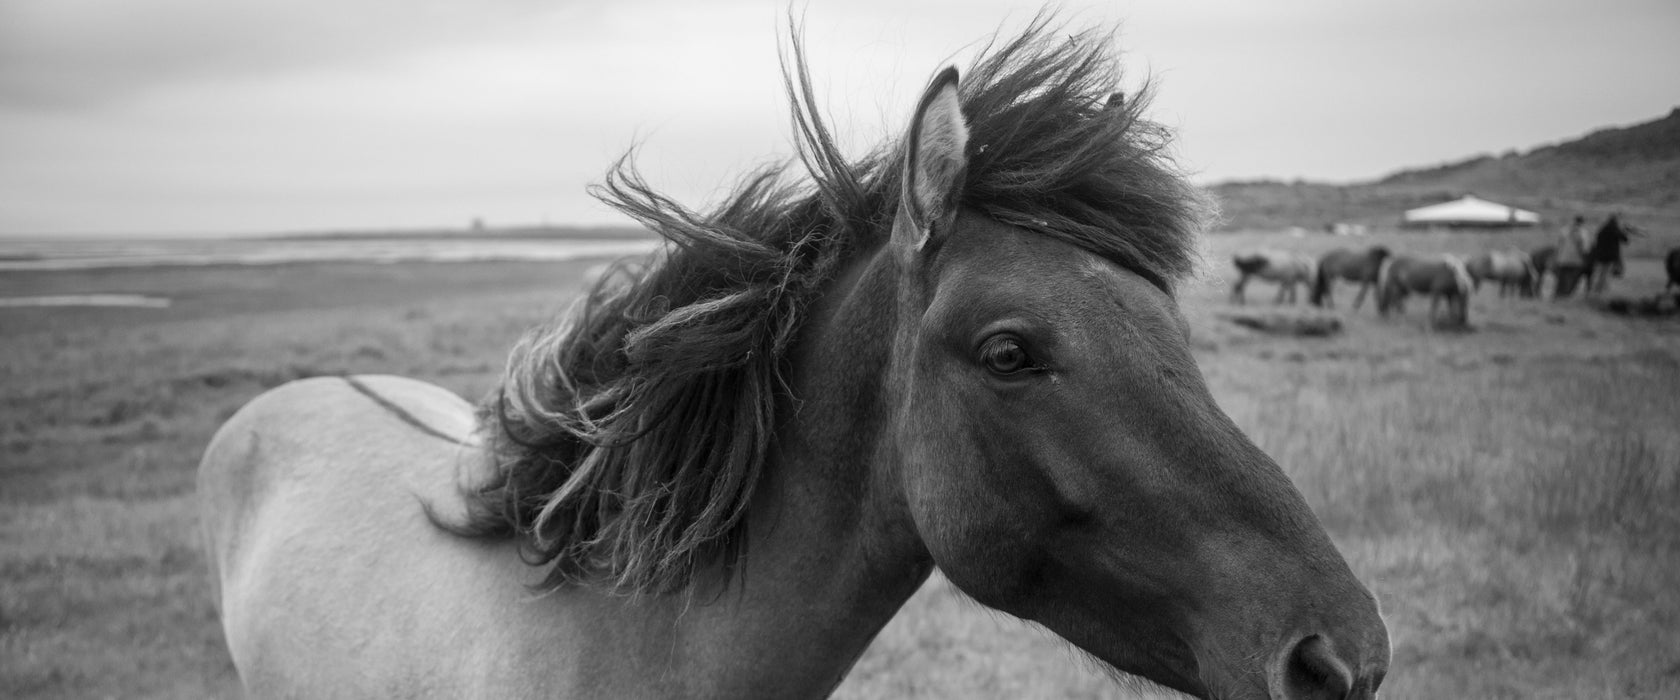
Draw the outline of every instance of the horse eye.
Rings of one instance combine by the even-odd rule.
[[[1029,357],[1019,341],[1012,337],[1000,336],[987,341],[982,350],[982,360],[988,370],[999,375],[1012,375],[1030,367]]]

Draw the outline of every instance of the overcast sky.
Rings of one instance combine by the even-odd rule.
[[[788,4],[782,0],[559,2],[514,0],[0,0],[0,234],[117,233],[244,233],[325,229],[462,226],[477,216],[495,224],[613,222],[617,216],[583,194],[616,156],[639,142],[642,167],[653,183],[696,205],[753,164],[791,152],[776,55]],[[1546,0],[1361,2],[1141,1],[1063,2],[1063,17],[1078,25],[1122,22],[1118,36],[1130,87],[1151,75],[1158,86],[1153,117],[1178,129],[1179,159],[1198,181],[1263,177],[1361,181],[1399,168],[1560,141],[1600,127],[1654,120],[1680,103],[1680,3],[1673,0]],[[898,131],[923,82],[943,63],[965,61],[976,42],[1000,26],[1019,29],[1039,4],[1006,0],[846,0],[802,4],[812,68],[827,112],[856,152]]]

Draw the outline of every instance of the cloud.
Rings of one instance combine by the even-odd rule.
[[[593,12],[586,4],[557,8],[538,3],[503,0],[438,0],[411,2],[396,0],[227,2],[215,0],[9,0],[0,6],[0,106],[57,109],[97,106],[157,88],[183,83],[223,81],[330,66],[353,66],[407,53],[474,41],[515,30],[535,19],[562,13],[581,15]]]
[[[489,220],[599,221],[614,214],[584,198],[583,188],[632,143],[651,182],[683,201],[698,205],[756,162],[789,155],[788,122],[776,51],[786,44],[787,0],[618,0],[0,0],[0,208],[0,231],[279,229]],[[1375,6],[1311,0],[1261,8],[1236,0],[1195,3],[1068,0],[1061,16],[1077,27],[1125,19],[1118,40],[1130,88],[1150,74],[1159,79],[1154,117],[1180,130],[1182,160],[1200,177],[1363,177],[1395,167],[1553,139],[1590,127],[1664,113],[1673,105],[1676,45],[1661,34],[1680,14],[1672,0],[1630,0],[1627,13],[1596,13],[1562,0],[1512,7],[1459,6],[1446,0]],[[1016,30],[1039,10],[1038,0],[853,0],[797,8],[821,108],[853,155],[897,134],[926,78],[946,62],[962,63],[993,30]],[[1625,51],[1601,51],[1597,40],[1613,38]]]

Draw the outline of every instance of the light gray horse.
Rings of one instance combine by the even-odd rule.
[[[1484,280],[1499,282],[1499,296],[1504,297],[1512,292],[1528,299],[1536,296],[1539,285],[1539,272],[1527,253],[1519,250],[1489,251],[1471,257],[1464,264],[1474,286],[1477,291]]]
[[[1256,250],[1237,253],[1232,258],[1239,275],[1231,290],[1231,302],[1238,304],[1245,304],[1244,289],[1250,278],[1258,278],[1277,283],[1279,287],[1274,304],[1293,303],[1297,300],[1296,285],[1311,286],[1316,276],[1317,262],[1309,256],[1284,251],[1268,250]]]

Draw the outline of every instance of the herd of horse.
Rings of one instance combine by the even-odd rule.
[[[1254,277],[1278,284],[1276,304],[1297,302],[1297,287],[1309,288],[1308,303],[1325,308],[1332,308],[1334,287],[1340,281],[1360,285],[1352,307],[1357,310],[1368,294],[1374,293],[1377,312],[1381,316],[1404,312],[1404,301],[1410,295],[1427,295],[1430,299],[1429,322],[1468,325],[1468,300],[1485,283],[1498,285],[1499,296],[1539,297],[1543,292],[1548,274],[1556,280],[1551,286],[1553,298],[1570,296],[1578,286],[1590,294],[1604,291],[1610,277],[1621,274],[1620,250],[1605,255],[1595,245],[1584,257],[1584,264],[1574,270],[1557,265],[1555,246],[1544,246],[1531,251],[1512,249],[1487,251],[1466,258],[1452,254],[1418,255],[1395,253],[1385,246],[1376,245],[1360,250],[1337,248],[1316,258],[1304,253],[1278,250],[1254,250],[1239,252],[1232,257],[1238,275],[1229,295],[1232,303],[1245,304],[1245,286]],[[1665,257],[1669,289],[1680,287],[1680,247]]]
[[[1233,303],[1245,303],[1244,289],[1250,279],[1258,278],[1278,284],[1276,304],[1296,302],[1298,286],[1310,288],[1309,302],[1317,307],[1332,308],[1335,283],[1350,282],[1360,285],[1353,304],[1356,311],[1368,295],[1374,295],[1379,316],[1403,312],[1407,297],[1420,294],[1430,298],[1429,321],[1436,322],[1444,305],[1446,322],[1468,325],[1468,299],[1483,280],[1497,280],[1503,289],[1508,285],[1531,291],[1536,277],[1532,262],[1526,254],[1484,254],[1467,261],[1450,253],[1432,256],[1396,254],[1381,245],[1359,250],[1338,248],[1316,258],[1307,254],[1277,250],[1256,250],[1237,253],[1232,258],[1239,275],[1229,295]]]

